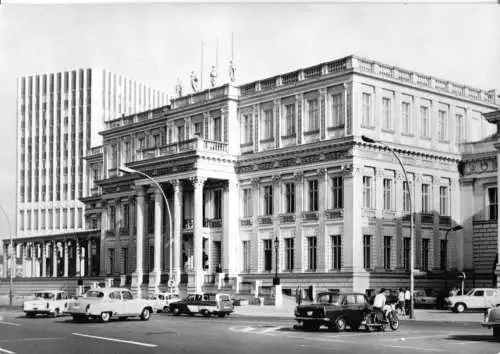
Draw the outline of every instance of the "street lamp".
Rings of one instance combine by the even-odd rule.
[[[414,240],[415,242],[414,231],[414,220],[411,190],[406,170],[398,154],[388,145],[381,141],[370,138],[364,135],[360,136],[364,142],[369,143],[379,144],[391,151],[398,161],[402,169],[408,189],[409,200],[410,218],[410,279],[410,319],[415,319],[414,312],[414,269],[415,249]]]
[[[11,226],[9,218],[3,207],[0,204],[0,209],[5,217],[6,218],[9,230],[10,237],[11,257],[11,269],[10,273],[9,294],[9,304],[12,305],[13,301],[13,273],[15,270],[14,253],[13,236],[11,228]],[[7,264],[7,270],[8,268],[8,262]],[[4,259],[4,263],[5,265],[5,261]]]
[[[275,251],[275,276],[273,280],[273,285],[280,285],[280,279],[278,276],[278,257],[279,241],[278,236],[276,236],[274,241]]]
[[[454,226],[456,227],[451,227],[446,230],[445,239],[445,247],[446,245],[445,254],[444,270],[445,282],[445,286],[446,292],[448,289],[447,273],[448,253],[448,236],[449,232],[453,231],[455,232],[463,229],[463,226],[459,225]]]
[[[172,218],[168,200],[161,186],[157,181],[147,174],[141,171],[125,166],[120,166],[119,170],[125,173],[131,174],[136,173],[142,175],[148,179],[160,190],[165,201],[169,217],[169,276],[171,281],[173,272],[172,267],[173,263],[172,256],[173,252],[172,251]],[[174,283],[176,287],[178,279],[176,279]]]

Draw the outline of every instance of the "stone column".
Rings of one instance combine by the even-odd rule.
[[[403,184],[405,181],[404,174],[398,170],[396,173],[394,187],[395,192],[394,205],[394,209],[396,217],[396,249],[397,258],[396,263],[396,267],[400,268],[404,268],[404,262],[403,264],[404,256],[403,257],[404,250],[404,243],[403,239],[404,237],[402,224],[401,219],[405,214],[403,208],[403,201],[404,197],[403,188]]]
[[[158,292],[158,286],[160,285],[161,277],[161,257],[162,245],[163,217],[163,206],[164,202],[162,192],[157,187],[155,190],[154,217],[154,266],[152,271],[149,275],[149,289],[150,295]]]
[[[2,241],[3,265],[3,276],[4,278],[8,278],[8,246],[6,247]]]
[[[450,261],[452,265],[451,267],[456,269],[460,271],[463,270],[464,241],[463,237],[464,231],[459,231],[448,234],[448,247],[450,251],[449,254],[451,257]],[[450,211],[451,219],[456,221],[454,224],[452,221],[452,227],[459,223],[461,219],[460,196],[460,189],[459,180],[455,178],[451,180],[450,198],[451,204]],[[450,245],[454,245],[454,247],[450,249]]]
[[[422,174],[415,174],[415,178],[413,179],[412,192],[413,213],[417,216],[414,219],[414,224],[415,228],[414,233],[414,245],[415,249],[414,258],[414,269],[421,269],[422,267],[421,257],[422,243],[421,231],[422,199]]]
[[[65,239],[63,243],[64,257],[64,277],[68,277],[69,264],[68,259],[68,243],[70,243],[66,240]]]
[[[89,238],[87,242],[87,253],[86,251],[87,260],[86,258],[87,264],[87,270],[86,275],[89,276],[92,274],[92,254],[91,256],[92,248],[92,240],[89,236]]]
[[[80,243],[78,237],[75,241],[76,245],[75,252],[75,268],[76,276],[81,276],[81,271],[80,266],[81,268],[80,259]]]
[[[230,277],[235,277],[238,273],[238,263],[239,259],[238,255],[239,235],[239,207],[240,203],[239,198],[239,186],[235,180],[229,180],[227,188],[224,191],[224,197],[223,210],[224,214],[223,225],[223,254],[224,270],[228,275]]]
[[[42,261],[41,259],[42,265],[42,274],[41,276],[45,278],[46,276],[47,278],[47,266],[46,262],[47,258],[47,245],[44,241],[42,244],[41,251],[41,255]]]
[[[112,265],[115,275],[116,273],[121,274],[121,242],[120,237],[121,229],[123,226],[122,217],[123,219],[122,210],[122,205],[120,201],[116,199],[115,206],[115,214],[114,221],[115,219],[115,225],[109,225],[113,229],[115,240],[114,247],[115,251],[114,264]],[[110,215],[110,219],[114,219],[111,216]]]
[[[384,246],[383,242],[384,237],[383,232],[384,208],[384,168],[377,168],[375,172],[375,189],[374,194],[376,223],[373,242],[374,246],[373,253],[375,257],[371,257],[376,261],[372,264],[372,268],[377,269],[384,269]]]
[[[27,277],[27,273],[26,256],[26,252],[27,244],[22,243],[21,246],[21,253],[22,261],[23,273],[23,277]]]
[[[252,210],[252,231],[250,243],[251,260],[250,269],[251,273],[258,273],[260,270],[259,259],[259,255],[262,251],[259,242],[258,232],[259,226],[259,216],[260,194],[260,178],[251,178]]]
[[[176,180],[171,182],[174,189],[174,202],[173,219],[173,234],[174,238],[172,247],[173,247],[173,270],[169,270],[171,271],[170,277],[173,281],[176,288],[180,282],[181,274],[181,239],[182,217],[182,200],[183,188],[182,184],[180,180]]]
[[[31,253],[31,276],[32,278],[36,277],[36,263],[37,259],[36,254],[36,245],[35,243],[31,243],[30,245]]]
[[[302,220],[303,204],[303,187],[304,183],[303,178],[303,171],[297,171],[294,175],[295,184],[296,188],[295,194],[296,202],[296,213],[295,217],[296,233],[295,246],[296,250],[296,254],[294,267],[297,272],[303,272],[304,268],[303,259],[303,240],[301,220]]]
[[[99,259],[100,257],[98,274],[101,276],[106,276],[106,269],[105,254],[106,256],[105,247],[106,243],[105,241],[106,237],[106,233],[109,227],[108,222],[109,218],[108,217],[108,211],[109,209],[107,203],[103,202],[101,209],[101,225],[100,240],[99,247],[100,245],[99,254]]]
[[[285,253],[280,251],[284,248],[284,240],[280,234],[280,219],[279,215],[281,212],[281,198],[282,194],[281,185],[281,175],[277,174],[272,176],[273,200],[272,199],[273,211],[272,215],[273,223],[273,238],[272,236],[273,251],[275,251],[274,245],[274,241],[277,237],[279,241],[278,254],[278,260],[276,265],[276,256],[273,252],[272,261],[272,269],[274,273],[277,265],[278,273],[281,272],[283,264],[283,259],[282,255]]]
[[[57,241],[53,241],[52,246],[52,253],[53,251],[52,259],[52,275],[53,277],[57,277],[58,276],[57,269],[57,251],[58,253]]]
[[[203,187],[206,180],[205,178],[198,176],[191,179],[194,187],[194,206],[193,249],[193,258],[194,272],[192,281],[189,282],[188,287],[191,290],[197,292],[201,292],[203,282],[202,257],[202,243],[203,221]]]
[[[143,279],[143,255],[144,233],[144,218],[145,198],[145,194],[143,188],[139,187],[137,191],[136,202],[136,227],[137,231],[136,240],[136,271],[132,275],[132,289],[137,297],[141,297],[141,287]]]
[[[318,219],[319,231],[317,243],[319,249],[317,267],[319,272],[324,272],[328,271],[330,267],[327,263],[327,248],[329,235],[327,234],[325,224],[325,216],[324,216],[326,207],[328,191],[327,182],[328,175],[325,168],[321,168],[317,170],[318,186]]]

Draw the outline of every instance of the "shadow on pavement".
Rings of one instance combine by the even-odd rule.
[[[491,334],[489,335],[470,335],[467,334],[463,335],[452,335],[448,336],[448,340],[464,341],[475,342],[498,342]]]

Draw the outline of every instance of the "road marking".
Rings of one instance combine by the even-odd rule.
[[[56,337],[50,338],[42,337],[40,338],[28,338],[16,339],[12,339],[0,340],[0,342],[15,342],[32,341],[37,341],[56,340],[61,340],[65,338],[61,337]]]
[[[15,354],[15,352],[11,351],[6,349],[0,348],[0,353],[13,354]]]
[[[84,334],[76,333],[72,333],[73,335],[97,339],[105,340],[115,342],[130,344],[141,346],[150,347],[158,347],[157,345],[133,341],[124,340],[112,338],[96,336]]]
[[[251,331],[255,330],[254,329],[254,327],[246,327],[242,329],[241,328],[241,332],[246,332],[244,333]]]
[[[441,352],[445,350],[431,348],[427,348],[408,346],[403,346],[391,345],[389,346],[385,346],[387,347],[403,349],[415,350],[430,351],[437,352]]]
[[[14,326],[21,326],[20,324],[11,322],[1,321],[0,320],[0,324],[2,324]]]
[[[274,332],[282,328],[280,327],[270,327],[272,328],[268,328],[262,331],[261,332],[261,333],[265,333]]]

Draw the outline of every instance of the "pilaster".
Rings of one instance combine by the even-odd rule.
[[[195,292],[201,292],[203,281],[202,257],[203,235],[203,189],[206,178],[199,176],[191,178],[194,189],[194,212],[193,235],[193,256],[194,274],[191,275],[191,281],[188,281],[188,289],[189,289]]]
[[[319,117],[320,135],[320,139],[324,141],[326,134],[326,116],[327,114],[326,110],[327,96],[327,91],[324,87],[319,90],[319,111],[320,115]]]
[[[102,202],[101,221],[101,225],[100,246],[100,250],[99,254],[100,258],[99,275],[104,276],[106,275],[105,256],[106,254],[105,249],[105,245],[106,233],[108,226],[108,211],[109,213],[108,205],[104,202]]]
[[[136,228],[137,232],[136,237],[136,271],[132,275],[132,289],[136,295],[136,296],[141,297],[141,287],[143,280],[143,257],[144,235],[144,219],[145,197],[145,193],[143,187],[138,187],[136,191]]]
[[[69,265],[68,260],[69,262],[68,255],[68,240],[64,240],[63,242],[64,252],[64,277],[68,277],[68,267]]]
[[[260,184],[260,178],[252,178],[251,182],[252,190],[252,223],[251,248],[251,272],[256,273],[260,272],[259,263],[259,259],[262,251],[260,246],[259,248],[259,227],[258,222],[259,218]]]
[[[304,186],[303,171],[297,171],[294,175],[296,191],[296,208],[295,223],[296,227],[295,248],[297,253],[295,259],[295,263],[294,267],[297,272],[303,272],[304,268],[303,259],[304,259],[303,250],[304,249],[303,244],[304,243],[301,223],[302,219],[303,203],[303,184]]]
[[[318,270],[321,272],[325,272],[329,270],[329,267],[326,260],[327,256],[327,239],[329,236],[326,231],[325,222],[325,213],[328,191],[327,180],[328,176],[327,172],[325,168],[320,168],[317,170],[318,186],[318,212],[319,216],[318,219],[319,229],[318,246],[319,250],[318,255],[319,256],[318,263]]]
[[[47,278],[47,244],[44,242],[43,241],[41,248],[41,255],[42,261],[41,259],[42,265],[42,274],[41,276],[45,278],[46,276]]]
[[[296,98],[297,126],[296,124],[297,130],[297,143],[298,145],[302,144],[303,136],[302,138],[303,132],[303,119],[302,121],[303,113],[303,106],[304,106],[303,102],[304,98],[303,99],[303,94],[299,94],[295,96]]]
[[[57,256],[58,250],[57,241],[53,241],[52,244],[52,275],[54,278],[58,276],[57,267],[58,265],[57,260]]]
[[[413,212],[416,216],[414,220],[415,230],[414,235],[415,251],[415,255],[414,262],[415,269],[422,269],[421,258],[422,243],[421,230],[421,225],[422,203],[422,174],[415,174],[414,183],[414,187],[412,191]]]
[[[149,276],[149,283],[150,293],[156,293],[161,280],[161,262],[162,240],[163,218],[163,196],[162,191],[157,188],[156,187],[154,197],[155,195],[154,206],[154,266],[152,271]]]
[[[402,230],[402,224],[401,219],[404,214],[404,210],[403,209],[404,205],[403,201],[404,199],[403,184],[405,182],[405,178],[403,173],[397,170],[395,178],[395,199],[394,197],[395,204],[394,209],[396,212],[396,218],[397,222],[396,231],[396,247],[397,261],[396,267],[400,268],[404,268],[404,262],[403,264],[404,256],[403,257],[404,250],[404,246],[403,240],[404,238]]]
[[[80,242],[78,238],[76,238],[75,243],[75,262],[76,268],[75,266],[76,276],[81,276],[81,265],[80,258],[81,254],[80,247]]]
[[[281,125],[281,99],[279,98],[274,100],[274,107],[275,127],[275,140],[276,148],[279,148],[281,144],[281,131],[280,133]]]
[[[227,187],[224,192],[224,203],[223,205],[224,209],[223,232],[223,247],[224,271],[231,277],[238,275],[238,267],[239,255],[238,248],[240,240],[238,218],[240,214],[239,211],[239,184],[234,180],[229,180]]]
[[[464,240],[463,238],[464,232],[455,232],[453,236],[448,238],[448,245],[454,245],[454,252],[449,252],[453,257],[452,263],[452,267],[458,270],[463,270]],[[451,181],[450,199],[451,201],[450,213],[452,221],[452,226],[454,226],[453,219],[457,223],[462,220],[461,216],[460,203],[460,187],[458,178],[452,178]],[[471,203],[471,198],[467,203]]]
[[[176,288],[180,282],[181,272],[181,242],[182,214],[183,186],[181,180],[175,180],[171,182],[174,190],[174,223],[173,228],[174,236],[173,245],[170,246],[173,247],[173,282]],[[169,275],[172,277],[172,274]]]

